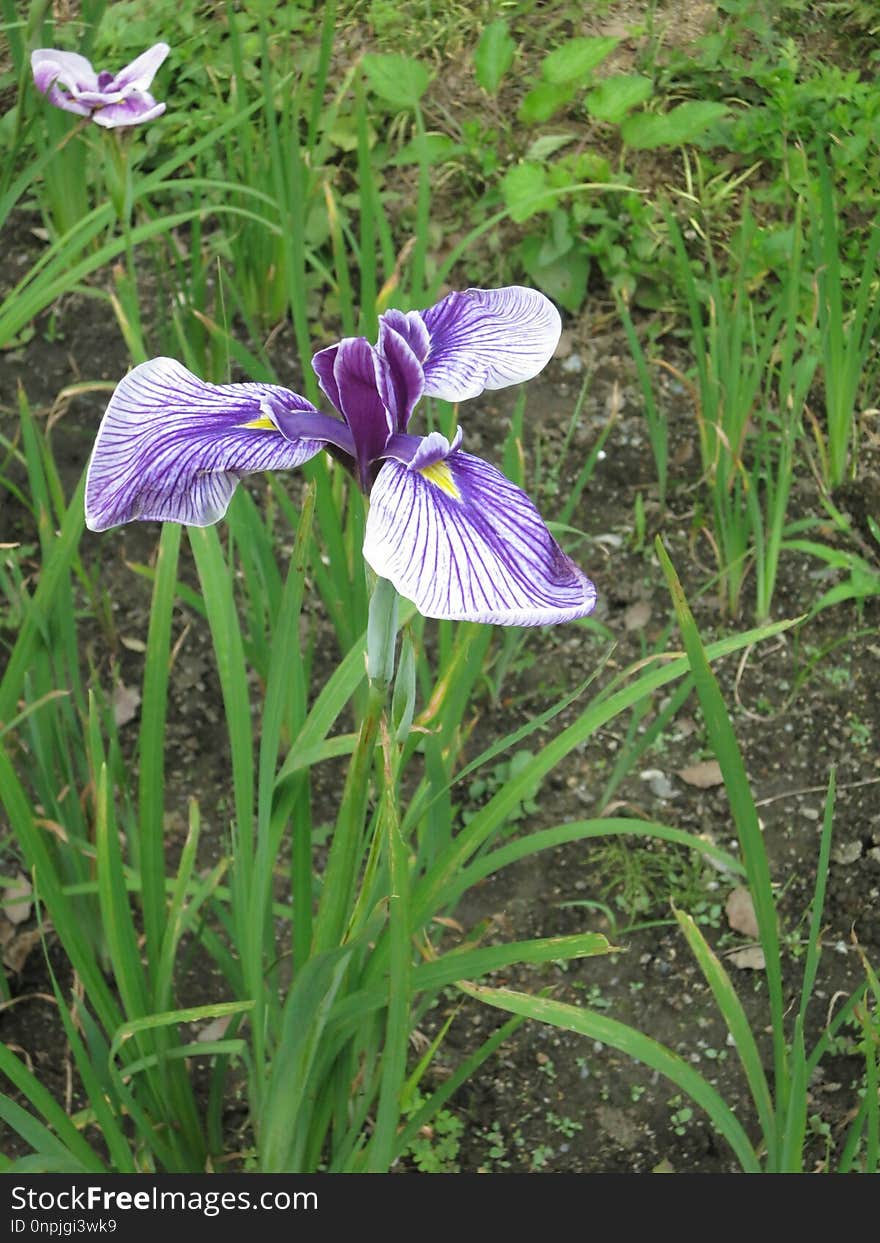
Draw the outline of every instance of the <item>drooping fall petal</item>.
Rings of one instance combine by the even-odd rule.
[[[302,434],[292,438],[278,430],[282,422],[290,427],[292,415],[307,432],[309,416],[323,419],[306,400],[279,386],[260,384],[213,385],[202,381],[174,359],[156,358],[135,368],[117,385],[100,426],[87,477],[85,510],[87,526],[95,532],[136,519],[164,520],[199,526],[211,525],[223,516],[239,480],[251,472],[299,467],[325,446],[324,436]]]
[[[419,468],[387,460],[372,488],[363,554],[376,573],[390,580],[401,595],[413,601],[424,616],[508,625],[532,626],[564,622],[590,614],[596,602],[596,588],[557,544],[529,498],[486,461],[456,450],[443,460]]]

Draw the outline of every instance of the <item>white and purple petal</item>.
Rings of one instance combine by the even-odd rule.
[[[414,470],[423,470],[445,460],[450,454],[458,449],[462,441],[462,430],[459,426],[456,430],[452,443],[440,432],[432,432],[427,436],[418,436],[406,433],[395,433],[389,438],[382,455],[384,459],[392,459]]]
[[[540,292],[523,287],[513,286],[494,290],[470,289],[449,294],[434,306],[420,313],[430,340],[430,350],[422,361],[427,395],[455,402],[478,396],[484,391],[500,389],[532,378],[542,370],[554,353],[561,333],[561,319],[555,306]]]
[[[168,43],[159,42],[143,53],[113,77],[111,88],[116,91],[135,92],[147,92],[157,71],[170,52]]]
[[[107,129],[120,128],[144,123],[156,118],[165,112],[166,106],[164,102],[159,103],[147,92],[138,92],[127,95],[124,99],[94,108],[91,114],[93,121],[100,126]]]
[[[417,311],[405,313],[397,309],[390,309],[381,315],[379,321],[379,338],[381,347],[383,331],[386,327],[392,329],[405,340],[419,361],[423,363],[427,357],[431,346],[430,337],[422,315]]]
[[[90,62],[80,54],[45,48],[33,50],[31,57],[31,64],[35,85],[55,106],[78,115],[90,116],[91,108],[79,101],[78,96],[85,91],[96,91],[98,87],[98,78]]]
[[[85,508],[87,526],[96,532],[136,519],[171,521],[198,526],[210,525],[223,517],[239,479],[251,472],[299,467],[324,447],[324,437],[306,435],[310,414],[320,429],[322,418],[308,401],[279,386],[252,383],[225,385],[206,384],[175,360],[159,357],[137,367],[122,380],[114,392],[100,426],[87,474]],[[300,436],[292,440],[279,431],[279,411],[299,415]]]
[[[41,48],[31,52],[31,65],[35,83],[41,93],[46,94],[51,86],[56,82],[73,92],[98,89],[98,77],[89,61],[77,53],[67,52],[55,49]]]
[[[560,623],[586,616],[595,606],[596,592],[592,583],[554,540],[529,497],[485,461],[457,450],[444,459],[416,469],[392,460],[385,462],[372,489],[363,551],[365,558],[377,574],[390,580],[401,595],[413,601],[424,616],[515,626],[533,626]]]
[[[107,71],[96,74],[90,62],[79,54],[50,49],[37,49],[32,53],[31,61],[35,84],[56,106],[78,115],[90,117],[104,128],[116,128],[138,124],[154,119],[165,111],[165,105],[157,103],[148,90],[157,70],[170,50],[167,44],[159,42],[115,76]]]

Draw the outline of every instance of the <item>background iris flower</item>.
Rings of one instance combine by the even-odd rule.
[[[35,85],[56,106],[71,113],[90,118],[104,128],[119,128],[147,122],[161,115],[165,110],[165,104],[156,102],[149,90],[155,74],[170,51],[168,43],[160,42],[142,54],[115,75],[106,70],[96,73],[89,61],[79,54],[50,49],[36,49],[30,56]]]
[[[558,311],[541,293],[520,287],[452,293],[424,312],[390,311],[381,316],[378,345],[348,337],[312,359],[321,388],[343,420],[323,414],[303,398],[279,386],[255,383],[216,385],[203,382],[176,361],[160,357],[136,367],[116,388],[99,429],[86,484],[86,523],[95,532],[139,518],[205,526],[222,518],[239,479],[252,472],[297,467],[325,448],[351,471],[370,500],[363,553],[370,566],[429,617],[523,626],[563,622],[589,614],[595,605],[596,588],[554,540],[529,497],[486,461],[461,451],[461,428],[451,443],[437,431],[423,437],[408,432],[411,414],[423,394],[454,402],[530,379],[543,369],[556,348],[561,328]]]

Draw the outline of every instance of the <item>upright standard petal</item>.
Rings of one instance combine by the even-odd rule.
[[[477,396],[485,390],[495,390],[533,378],[543,369],[555,351],[561,332],[561,319],[555,307],[543,294],[528,288],[514,286],[495,290],[472,289],[452,293],[421,314],[430,339],[430,348],[423,362],[426,394],[450,401],[460,401]]]
[[[159,42],[138,57],[113,77],[112,89],[119,90],[147,92],[157,71],[170,52],[168,43]]]
[[[414,468],[392,460],[385,462],[371,491],[363,555],[377,574],[390,580],[401,595],[413,601],[424,616],[504,625],[533,626],[565,622],[588,615],[595,606],[596,588],[553,539],[529,497],[482,459],[454,450],[445,460]]]
[[[374,349],[365,338],[344,338],[335,349],[333,357],[333,382],[337,397],[337,407],[343,415],[353,435],[362,486],[367,487],[369,465],[380,457],[393,429],[392,417],[380,395],[379,378],[382,361]],[[321,357],[330,351],[322,351],[312,360],[320,379],[324,379],[319,369]]]
[[[380,322],[378,350],[380,362],[378,374],[380,394],[385,405],[391,414],[395,431],[405,432],[414,408],[423,394],[425,385],[424,375],[420,360],[406,336],[400,333],[388,322]]]
[[[159,357],[135,368],[118,384],[102,420],[87,474],[85,508],[87,526],[96,532],[136,519],[163,520],[198,526],[211,525],[224,515],[239,479],[252,472],[298,467],[324,448],[325,439],[308,435],[308,415],[315,415],[318,429],[322,418],[308,401],[279,386],[252,383],[220,385],[206,384],[175,360]],[[280,412],[299,415],[300,436],[292,440],[279,431]]]

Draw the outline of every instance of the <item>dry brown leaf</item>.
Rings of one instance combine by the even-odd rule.
[[[633,631],[643,629],[650,619],[652,612],[650,603],[644,600],[640,600],[631,605],[624,613],[624,626],[627,631]]]
[[[765,958],[763,950],[760,946],[751,946],[734,952],[729,955],[729,960],[733,965],[742,970],[759,970],[765,968]]]
[[[41,936],[40,928],[28,931],[17,933],[3,949],[3,963],[12,973],[17,974],[22,970],[29,955],[35,946],[40,942]]]
[[[140,692],[135,688],[128,687],[118,682],[113,691],[111,701],[116,725],[121,727],[132,721],[136,716],[141,700]]]
[[[222,1039],[226,1032],[232,1019],[233,1015],[222,1015],[213,1020],[200,1030],[195,1040],[200,1043],[207,1043]]]
[[[450,928],[462,935],[466,932],[463,925],[452,917],[440,916],[434,916],[432,922],[439,924],[445,927]]]
[[[751,939],[757,939],[759,935],[759,928],[751,895],[747,887],[741,885],[734,888],[729,895],[726,902],[725,909],[729,925],[731,929]]]
[[[30,917],[32,906],[31,898],[32,888],[30,881],[19,871],[14,884],[3,890],[4,905],[3,910],[7,920],[14,925],[22,924]]]
[[[687,784],[703,789],[714,787],[723,783],[723,776],[718,761],[713,759],[694,764],[678,771],[677,775]]]

